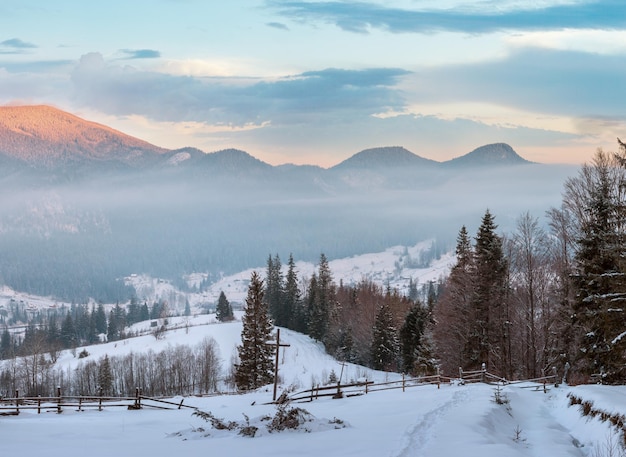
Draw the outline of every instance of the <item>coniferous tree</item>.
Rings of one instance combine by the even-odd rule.
[[[107,331],[107,341],[115,341],[119,339],[120,334],[120,330],[118,326],[118,322],[116,318],[115,314],[112,309],[109,313],[109,317]]]
[[[221,322],[226,322],[234,320],[234,316],[232,308],[230,304],[223,291],[221,291],[219,296],[218,301],[216,308],[216,319]]]
[[[507,263],[504,257],[502,239],[496,233],[497,226],[491,213],[487,210],[483,218],[476,237],[475,254],[475,283],[472,304],[475,319],[471,329],[469,348],[469,356],[474,368],[479,368],[482,363],[487,363],[488,369],[505,376],[508,344],[505,337],[506,333],[505,323],[510,321],[507,311]]]
[[[284,310],[287,321],[286,326],[291,329],[304,333],[306,330],[306,314],[303,305],[300,290],[298,283],[297,272],[295,268],[295,264],[292,253],[290,254],[288,264],[288,269],[285,281],[284,300]]]
[[[98,366],[98,382],[103,394],[106,395],[113,395],[113,377],[110,362],[108,355],[105,355],[101,360]]]
[[[107,334],[107,320],[106,315],[103,304],[99,303],[96,310],[95,320],[96,330],[98,334]]]
[[[623,309],[617,305],[626,298],[626,267],[625,263],[626,245],[626,197],[625,192],[626,170],[623,166],[624,152],[617,156],[598,151],[592,164],[583,166],[578,177],[568,180],[565,187],[564,204],[575,220],[577,252],[575,257],[574,284],[577,295],[573,305],[574,311],[573,327],[579,337],[580,345],[577,361],[578,368],[587,375],[599,374],[605,383],[622,382],[626,377],[624,361],[626,354],[626,340],[623,336]]]
[[[397,330],[394,324],[394,320],[389,306],[385,304],[381,306],[377,314],[373,330],[373,335],[371,348],[372,368],[379,370],[391,371],[396,368],[398,355],[398,347],[399,347]]]
[[[77,340],[76,329],[71,314],[68,312],[62,324],[61,329],[61,339],[62,343],[65,348],[74,348],[77,344]]]
[[[332,280],[332,276],[327,258],[324,254],[321,254],[318,269],[318,274],[313,276],[310,281],[308,303],[308,334],[316,340],[324,342],[328,333],[331,316],[335,310],[334,295],[334,288]]]
[[[9,331],[8,332],[8,327],[5,327],[0,338],[0,359],[5,359],[10,358],[13,354],[13,343],[11,335]]]
[[[435,326],[434,331],[434,339],[443,372],[450,375],[457,373],[459,367],[468,368],[468,359],[471,328],[474,317],[472,302],[474,295],[474,277],[475,273],[474,252],[466,227],[462,226],[457,238],[456,255],[456,261],[445,284],[444,290],[434,309]]]
[[[150,319],[150,312],[146,301],[140,308],[140,321],[146,321]]]
[[[268,308],[263,299],[263,282],[257,273],[253,272],[246,299],[246,306],[242,322],[243,326],[242,333],[242,343],[238,348],[239,362],[235,367],[235,383],[240,390],[252,390],[272,382],[274,369],[273,348],[267,344],[271,338],[273,327]]]
[[[265,282],[265,289],[264,298],[268,306],[270,314],[276,326],[287,326],[288,318],[284,308],[284,284],[282,270],[282,264],[277,253],[274,258],[270,255],[267,262],[267,270]]]
[[[416,374],[417,370],[417,364],[420,357],[420,352],[422,344],[422,337],[424,333],[428,317],[428,312],[421,303],[417,302],[412,307],[406,316],[403,324],[400,330],[400,338],[401,368],[404,373],[412,374]]]

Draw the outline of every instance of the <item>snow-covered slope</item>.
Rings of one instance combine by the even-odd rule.
[[[569,406],[568,393],[572,393],[610,412],[626,413],[626,389],[622,387],[590,386],[550,388],[547,393],[528,384],[503,386],[501,395],[509,401],[498,405],[494,400],[495,387],[487,384],[467,385],[454,382],[440,386],[425,386],[373,392],[359,396],[337,399],[321,398],[312,402],[293,404],[304,408],[315,417],[307,430],[270,433],[263,429],[255,439],[216,429],[188,409],[155,410],[148,406],[136,411],[109,407],[100,412],[95,409],[80,412],[68,407],[59,416],[53,409],[38,415],[35,410],[23,410],[19,416],[0,417],[0,439],[3,455],[45,455],[49,457],[80,455],[100,456],[145,454],[150,456],[195,455],[332,457],[337,456],[447,457],[456,455],[478,457],[557,456],[599,457],[623,455],[603,451],[621,439],[608,422],[582,417],[579,406]],[[181,344],[190,344],[210,335],[217,341],[222,358],[228,358],[239,340],[241,322],[219,324],[205,316],[190,319],[191,327],[169,331],[161,341],[148,336],[86,348],[92,358]],[[284,380],[280,388],[299,385],[305,388],[340,367],[338,363],[324,353],[322,348],[307,337],[286,330],[280,334],[290,345],[281,356],[279,370]],[[268,403],[273,395],[269,387],[249,394],[212,397],[195,397],[173,399],[227,421],[237,421],[266,427],[262,417],[274,415],[276,408]],[[350,365],[344,372],[344,380],[366,377],[380,382],[397,375],[369,371]],[[68,352],[62,355],[57,363],[69,370],[81,362]],[[137,330],[149,324],[138,324]],[[184,324],[182,319],[173,323]]]
[[[371,253],[340,259],[330,260],[329,265],[336,284],[341,281],[346,285],[353,285],[365,279],[384,287],[388,285],[403,294],[407,294],[411,280],[419,286],[446,277],[454,260],[453,254],[446,254],[426,267],[417,267],[419,257],[432,246],[432,240],[420,242],[414,246],[394,246],[381,252]],[[203,304],[215,304],[222,290],[232,304],[242,304],[246,296],[250,278],[253,271],[258,271],[264,278],[266,266],[261,266],[219,278],[202,293],[185,295],[193,307]],[[137,298],[152,300],[161,296],[177,297],[178,308],[184,305],[180,295],[168,282],[140,275],[136,275],[126,280],[137,289]],[[318,266],[310,262],[296,261],[296,268],[299,277],[310,278]],[[199,284],[207,275],[196,274],[186,277],[190,286]],[[281,259],[285,273],[287,259]]]

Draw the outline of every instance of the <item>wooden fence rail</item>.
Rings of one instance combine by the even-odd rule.
[[[366,381],[342,385],[341,383],[329,386],[314,386],[310,389],[300,391],[290,395],[288,399],[292,401],[312,401],[321,397],[327,397],[338,398],[356,396],[384,390],[402,389],[404,393],[406,388],[430,385],[435,385],[439,388],[442,383],[449,383],[459,380],[462,384],[479,382],[491,384],[503,384],[532,383],[531,387],[538,390],[543,386],[543,391],[547,393],[547,384],[553,384],[558,387],[558,378],[556,373],[538,378],[523,380],[509,381],[504,378],[488,372],[483,364],[482,370],[464,371],[459,367],[459,378],[446,377],[439,374],[430,376],[416,377],[404,377],[400,380],[377,383]]]
[[[176,409],[187,408],[196,409],[194,407],[183,404],[184,399],[177,403],[167,400],[151,397],[146,397],[141,394],[141,389],[136,389],[135,397],[117,397],[100,395],[96,396],[63,396],[60,389],[57,389],[57,396],[41,397],[43,396],[31,397],[20,397],[17,390],[14,397],[0,397],[0,415],[19,415],[21,410],[36,410],[39,415],[42,411],[55,411],[60,414],[66,408],[76,408],[77,411],[83,411],[88,408],[97,408],[100,412],[105,407],[125,407],[130,410],[136,410],[148,407],[162,409]]]

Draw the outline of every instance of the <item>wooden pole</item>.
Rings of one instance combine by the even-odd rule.
[[[37,410],[38,414],[41,414],[41,395],[38,395],[38,406]]]
[[[273,397],[273,401],[276,401],[277,393],[278,375],[279,355],[280,347],[289,347],[289,344],[280,344],[280,328],[277,328],[276,338],[276,342],[266,343],[269,345],[275,345],[276,349],[275,359],[274,382]]]
[[[57,398],[58,396],[57,412],[58,414],[62,413],[62,409],[61,404],[62,404],[61,391],[61,387],[59,386],[57,386]]]
[[[15,392],[15,396],[16,412],[19,416],[19,392],[17,389]]]
[[[280,328],[277,328],[276,341],[275,367],[274,374],[273,400],[274,401],[276,401],[277,394],[278,374],[279,355],[280,345]]]

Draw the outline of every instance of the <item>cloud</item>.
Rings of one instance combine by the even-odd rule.
[[[626,119],[626,107],[622,102],[626,97],[626,87],[623,83],[623,76],[626,72],[626,62],[622,56],[592,54],[580,52],[537,48],[522,48],[501,60],[461,65],[451,65],[439,68],[424,69],[417,74],[412,84],[416,92],[415,99],[423,103],[481,102],[513,107],[535,113],[557,114],[573,117],[609,117]]]
[[[269,0],[266,5],[284,17],[303,22],[323,22],[333,24],[347,32],[366,33],[371,29],[381,29],[396,33],[429,33],[443,31],[477,34],[493,32],[503,30],[531,31],[571,29],[611,29],[622,30],[626,29],[626,4],[621,0],[593,0],[575,3],[526,8],[521,7],[500,9],[489,3],[485,5],[489,10],[485,8],[461,8],[420,10],[397,8],[365,2],[342,2],[338,1],[318,2],[308,2],[296,0]],[[527,4],[520,1],[519,5]]]
[[[281,30],[289,31],[289,29],[285,24],[278,22],[270,22],[265,24],[269,27],[270,27]]]
[[[161,54],[158,50],[144,49],[135,50],[131,49],[122,49],[121,52],[127,56],[123,57],[126,59],[145,59],[160,58]]]
[[[239,78],[198,78],[165,74],[108,64],[99,53],[83,55],[72,76],[76,98],[83,104],[108,114],[123,115],[142,115],[158,121],[198,121],[210,124],[224,124],[238,126],[268,123],[289,124],[325,120],[342,117],[363,117],[390,110],[400,110],[405,106],[402,94],[394,88],[399,78],[408,75],[407,71],[399,69],[377,69],[355,70],[330,69],[305,73],[275,80],[251,80],[243,81]]]
[[[24,53],[32,49],[38,48],[35,44],[26,42],[18,38],[13,38],[0,42],[0,54],[19,54]]]

